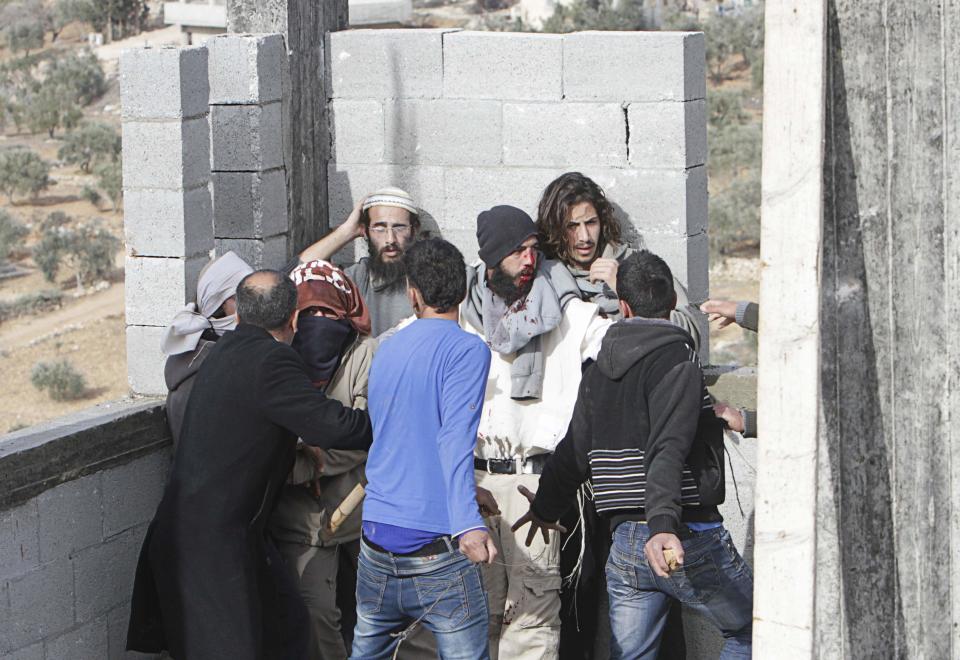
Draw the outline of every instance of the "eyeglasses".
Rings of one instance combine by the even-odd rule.
[[[411,225],[393,225],[377,224],[369,227],[369,231],[378,235],[384,235],[389,229],[394,235],[403,236],[410,234],[412,229]]]

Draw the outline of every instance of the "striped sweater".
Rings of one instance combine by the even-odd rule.
[[[570,428],[545,467],[532,510],[542,520],[557,520],[572,502],[578,486],[589,478],[594,492],[596,509],[614,522],[623,519],[646,520],[652,534],[660,532],[678,533],[680,522],[713,522],[723,520],[716,508],[724,499],[722,427],[713,410],[692,340],[686,332],[664,320],[632,319],[612,325],[605,338],[596,363],[584,373]]]

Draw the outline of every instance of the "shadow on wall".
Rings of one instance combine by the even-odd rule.
[[[349,172],[331,168],[329,174],[329,190],[351,190],[350,208],[362,197],[379,188],[390,186],[400,187],[410,193],[417,204],[423,204],[416,178],[411,171],[413,163],[393,162],[384,166],[382,175],[376,183],[362,182],[351,182]],[[392,141],[392,148],[384,153],[404,154],[404,142],[416,144],[418,139],[417,133],[416,108],[407,109],[408,104],[401,102],[394,103],[384,102],[384,122],[387,112],[395,112],[395,125],[401,128],[385,138]],[[395,44],[387,44],[387,58],[390,63],[390,87],[383,90],[382,99],[386,101],[405,98],[404,87]],[[334,261],[345,264],[357,262],[369,253],[365,241],[354,241],[334,256]],[[421,207],[419,218],[421,225],[421,236],[443,236],[439,223],[430,210]],[[335,110],[331,110],[329,118],[330,134],[334,134]],[[331,229],[343,222],[347,217],[330,218]],[[365,185],[371,189],[361,189]]]
[[[904,620],[898,590],[890,464],[883,421],[865,256],[873,240],[887,240],[870,234],[858,200],[856,161],[853,154],[838,17],[835,3],[830,3],[828,20],[828,51],[827,142],[824,173],[823,276],[821,306],[821,393],[823,412],[820,437],[818,527],[817,614],[818,646],[826,657],[838,657],[847,649],[855,649],[859,657],[889,657],[903,633]]]

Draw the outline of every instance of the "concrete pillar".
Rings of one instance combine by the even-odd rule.
[[[823,167],[826,0],[770,0],[766,3],[765,116],[763,141],[762,272],[761,276],[758,391],[759,433],[755,512],[755,551],[754,656],[760,658],[811,659],[815,650],[815,621],[817,462],[820,406],[820,313],[819,306],[821,219],[823,215]]]
[[[288,252],[292,254],[300,251],[323,235],[329,228],[326,180],[330,143],[327,121],[325,67],[325,45],[328,32],[344,29],[348,26],[348,2],[343,0],[227,0],[228,31],[232,33],[279,33],[285,36],[289,91],[284,93],[283,119],[286,131],[283,157],[286,165],[289,229]]]
[[[202,47],[177,48],[169,47],[127,50],[122,54],[120,64],[125,212],[124,223],[127,252],[125,271],[128,379],[132,393],[161,394],[166,392],[160,343],[163,330],[186,301],[195,295],[197,277],[213,246],[209,153],[207,50]]]
[[[256,268],[276,268],[285,262],[287,254],[288,203],[283,151],[282,85],[286,64],[285,44],[281,34],[267,35],[222,35],[208,40],[209,58],[211,149],[211,169],[214,215],[213,225],[217,254],[233,250]]]

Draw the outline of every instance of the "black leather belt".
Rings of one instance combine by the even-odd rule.
[[[372,541],[363,534],[363,542],[372,549],[376,551],[398,557],[421,557],[437,555],[446,553],[450,551],[447,542],[447,540],[455,551],[459,546],[458,538],[452,538],[448,536],[442,536],[414,551],[407,553],[400,553],[392,552],[386,549]]]
[[[491,474],[541,474],[545,464],[550,455],[549,452],[528,457],[525,459],[481,459],[475,457],[474,462],[475,470],[485,471]]]

